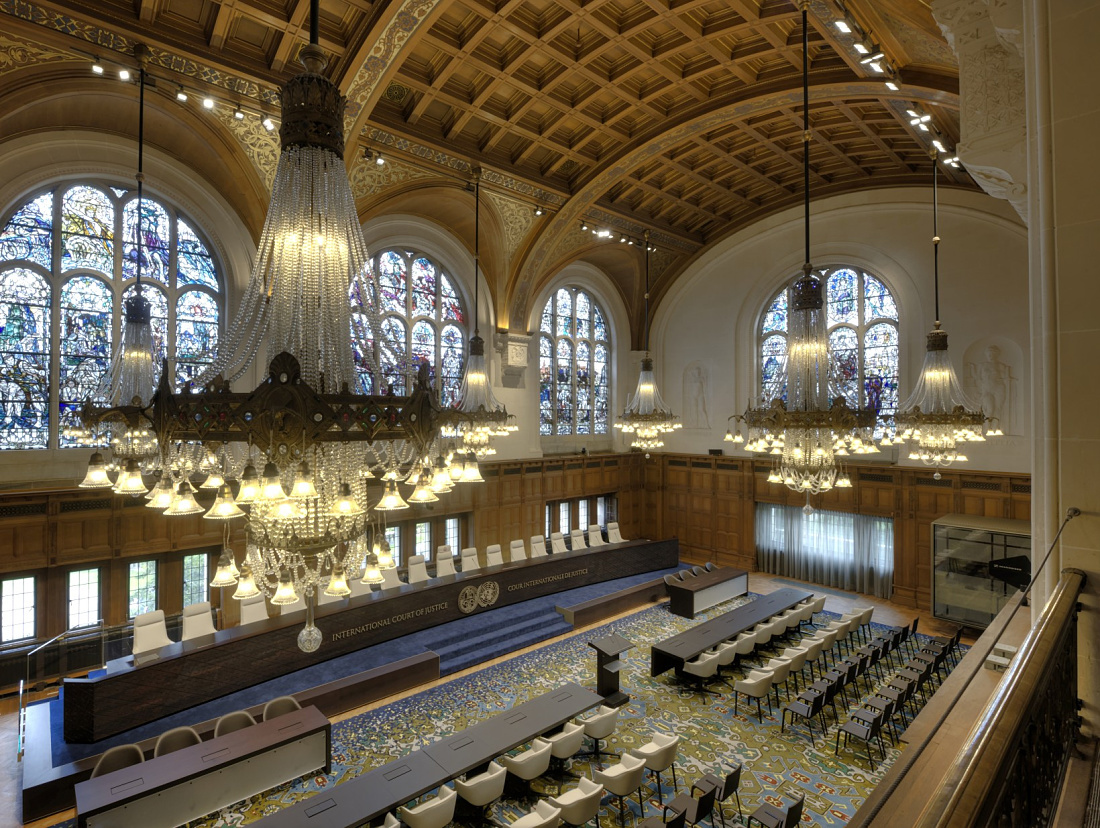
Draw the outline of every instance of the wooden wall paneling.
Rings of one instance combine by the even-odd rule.
[[[173,547],[168,527],[169,521],[160,511],[144,508],[146,500],[142,499],[138,503],[124,502],[121,509],[117,511],[118,525],[118,545],[123,556],[141,554],[168,552]]]
[[[53,522],[56,563],[65,564],[102,559],[111,555],[115,549],[113,528],[115,524],[110,498],[103,498],[104,508],[65,510],[65,506],[78,505],[82,507],[96,504],[96,501],[82,500],[63,502],[61,511]]]
[[[1029,479],[1011,478],[1010,484],[1009,518],[1014,519],[1031,521],[1031,484]]]
[[[0,519],[0,573],[17,572],[48,566],[49,561],[49,524],[45,513],[39,516],[32,515]]]
[[[194,548],[210,545],[221,545],[223,528],[220,521],[206,520],[199,514],[164,518],[168,524],[169,530],[170,548],[174,550]],[[138,550],[135,554],[145,554]]]
[[[1011,511],[1009,504],[1009,481],[1005,479],[992,479],[985,477],[968,476],[960,478],[959,485],[961,512],[968,515],[1002,518],[1010,517]]]

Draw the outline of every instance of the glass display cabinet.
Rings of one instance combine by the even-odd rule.
[[[1031,573],[1031,548],[1030,523],[1026,521],[949,514],[932,522],[933,585],[932,583],[933,616],[969,626],[986,628],[1009,599],[1029,582]]]

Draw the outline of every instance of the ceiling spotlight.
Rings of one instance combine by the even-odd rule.
[[[928,132],[929,130],[928,126],[924,123],[920,123],[918,126],[921,131]]]
[[[586,221],[582,221],[581,226],[582,231],[586,231],[590,228],[589,227]]]
[[[594,231],[598,238],[609,238],[612,236],[612,232],[607,229],[600,229],[599,231]]]
[[[907,109],[907,114],[912,118],[919,119],[920,115],[918,112],[913,109]]]
[[[835,25],[838,30],[843,33],[851,33],[852,29],[848,22],[842,19],[835,21]]]
[[[869,64],[883,59],[884,53],[880,51],[876,51],[870,54],[863,52],[866,56],[861,59],[861,64]]]
[[[243,111],[242,111],[239,106],[235,108],[233,115],[236,120],[243,120],[245,116]]]
[[[868,64],[870,68],[874,71],[878,73],[883,73],[884,69],[880,63],[876,61],[873,61]]]
[[[211,110],[215,107],[215,102],[213,98],[208,96],[203,99],[203,107],[206,109]]]
[[[118,76],[120,80],[124,82],[128,82],[131,77],[131,72],[127,69],[124,68],[119,70]]]
[[[265,117],[262,121],[263,127],[268,131],[273,131],[275,128],[275,124],[273,120],[269,117]]]
[[[898,91],[899,89],[898,85],[894,81],[888,80],[885,83],[886,88],[891,91]]]
[[[376,165],[382,166],[386,163],[384,158],[381,152],[377,152],[374,159]]]
[[[94,73],[98,75],[104,75],[104,68],[97,57],[91,68]]]
[[[857,42],[854,44],[854,48],[859,54],[864,55],[868,54],[871,50],[861,42]]]
[[[176,99],[180,102],[185,102],[188,100],[188,96],[184,89],[183,90],[182,85],[178,90],[176,94]]]
[[[541,206],[536,206],[535,211],[534,209],[534,213],[535,217],[542,216],[544,212]]]
[[[627,242],[627,238],[625,236],[621,236],[619,240],[620,243],[625,243]]]
[[[934,139],[931,144],[936,148],[936,150],[942,153],[946,151],[944,146],[940,140]]]

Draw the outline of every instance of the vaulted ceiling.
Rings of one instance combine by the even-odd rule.
[[[802,197],[801,26],[797,0],[321,0],[321,44],[331,57],[327,72],[349,96],[348,123],[360,141],[349,141],[349,167],[364,147],[383,148],[394,157],[449,173],[480,167],[495,171],[497,183],[553,214],[537,223],[500,278],[508,297],[497,297],[503,319],[523,313],[523,298],[561,259],[563,240],[585,218],[595,218],[634,236],[649,228],[673,254],[665,283],[706,246],[765,215],[798,203]],[[952,147],[958,139],[958,78],[954,58],[923,0],[811,0],[810,7],[812,190],[814,197],[875,187],[928,184],[932,134]],[[33,4],[0,4],[24,30],[49,29],[54,42],[79,41],[79,50],[98,55],[140,40],[162,51],[158,72],[179,70],[188,84],[207,85],[274,114],[274,89],[297,70],[296,53],[307,36],[309,0],[42,0]],[[856,38],[882,54],[887,76],[860,62]],[[929,133],[911,123],[914,106],[931,115]],[[948,169],[949,185],[974,186],[964,171]],[[845,34],[834,23],[843,18],[855,30]],[[19,5],[35,9],[35,15],[12,12]]]

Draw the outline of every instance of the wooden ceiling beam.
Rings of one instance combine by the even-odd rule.
[[[811,121],[810,132],[818,145],[825,149],[860,176],[865,178],[870,176],[869,172],[854,161],[849,155],[838,148],[829,138],[822,134],[820,130],[814,127]],[[801,114],[793,111],[786,106],[777,110],[783,115],[801,131],[803,123],[803,118]]]
[[[900,167],[911,173],[913,168],[902,159],[900,155],[877,134],[844,102],[837,102],[836,106],[850,121],[858,126],[863,134],[880,150],[884,153]]]
[[[757,181],[765,184],[770,188],[777,190],[784,196],[792,196],[795,192],[742,161],[713,142],[701,136],[694,136],[690,139],[698,145],[709,149],[717,155],[723,163],[727,163],[750,176]]]

